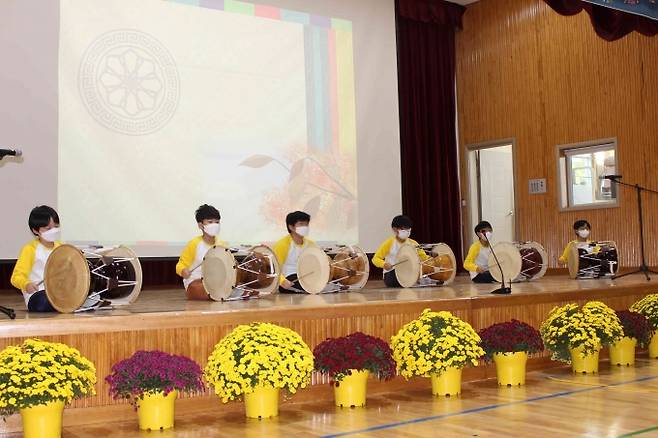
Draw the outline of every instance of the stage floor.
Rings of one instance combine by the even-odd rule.
[[[512,284],[512,295],[493,295],[489,293],[498,287],[496,284],[473,284],[467,276],[458,276],[452,284],[443,287],[385,288],[382,281],[370,281],[363,290],[357,291],[315,295],[301,294],[275,294],[255,299],[225,302],[205,301],[186,301],[183,288],[143,290],[133,304],[110,309],[69,314],[49,313],[27,313],[24,302],[19,293],[7,291],[0,294],[0,304],[15,309],[17,318],[14,322],[43,319],[60,320],[84,320],[89,318],[149,314],[185,313],[189,315],[230,313],[240,311],[286,310],[292,308],[325,308],[333,306],[347,306],[392,303],[445,300],[450,301],[508,299],[518,297],[538,297],[547,294],[579,294],[587,294],[596,291],[625,289],[631,287],[652,287],[658,285],[658,279],[648,282],[642,274],[637,274],[618,279],[574,280],[566,276],[547,276],[537,281]],[[10,321],[3,318],[0,323]]]

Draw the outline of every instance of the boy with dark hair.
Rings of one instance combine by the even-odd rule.
[[[188,242],[182,253],[176,266],[176,273],[183,278],[183,283],[186,290],[186,296],[188,300],[210,300],[209,296],[202,283],[201,277],[202,277],[201,265],[206,254],[209,249],[216,245],[225,245],[225,243],[217,238],[220,231],[220,223],[221,217],[219,212],[215,207],[205,204],[199,207],[195,213],[198,228],[202,231],[202,235],[196,237]]]
[[[489,270],[488,262],[491,249],[489,245],[492,235],[493,230],[491,224],[486,221],[481,221],[475,226],[474,230],[478,240],[471,245],[463,265],[465,269],[469,272],[472,281],[476,283],[491,283],[496,281],[492,276]]]
[[[562,256],[559,257],[559,263],[566,264],[568,261],[572,246],[575,245],[586,244],[590,242],[589,236],[591,232],[591,226],[589,222],[585,220],[578,220],[574,222],[573,227],[574,232],[576,235],[576,239],[569,242],[566,246],[563,252]]]
[[[303,291],[302,287],[297,279],[297,262],[302,251],[310,245],[315,245],[315,243],[306,237],[309,232],[310,215],[301,211],[294,211],[286,215],[286,227],[288,235],[275,242],[272,249],[280,266],[281,271],[279,291],[283,293],[293,293]]]
[[[29,229],[36,238],[23,247],[15,266],[11,278],[11,284],[22,292],[28,311],[35,312],[56,312],[48,300],[44,286],[44,273],[47,260],[54,249],[60,245],[60,221],[57,212],[49,206],[41,205],[31,210],[28,220]]]
[[[409,237],[411,233],[412,222],[409,217],[402,215],[398,215],[393,218],[391,225],[393,235],[383,242],[373,256],[372,261],[373,265],[379,268],[383,269],[383,276],[384,282],[387,287],[401,287],[395,274],[395,266],[397,255],[401,245],[408,243],[414,246],[419,247],[418,243]],[[430,257],[421,249],[418,249],[418,254],[421,260],[425,260]]]

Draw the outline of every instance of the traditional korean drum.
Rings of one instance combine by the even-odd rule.
[[[137,256],[130,248],[123,246],[108,248],[80,248],[67,244],[63,244],[54,249],[47,260],[44,275],[44,284],[47,297],[52,306],[60,312],[65,313],[95,309],[105,305],[116,306],[129,304],[135,301],[139,295],[142,285],[142,274],[141,265]]]
[[[394,265],[396,278],[401,286],[406,288],[411,287],[422,287],[446,285],[450,283],[454,280],[456,273],[456,260],[453,252],[449,246],[444,243],[432,244],[424,244],[417,247],[406,242],[399,248],[396,261]],[[428,259],[422,260],[418,253],[419,249],[430,253]]]
[[[616,243],[611,241],[602,241],[598,242],[580,243],[572,245],[568,259],[568,265],[570,276],[575,279],[591,279],[614,276],[619,268],[617,247]]]
[[[234,253],[228,248],[217,245],[209,249],[201,265],[203,285],[210,298],[216,301],[223,301],[252,298],[276,293],[278,289],[278,281],[280,272],[279,265],[274,254],[270,248],[264,245],[260,245],[245,249],[240,249]]]

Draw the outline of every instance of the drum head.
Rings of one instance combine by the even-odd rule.
[[[116,289],[119,296],[106,299],[113,305],[124,305],[133,303],[138,297],[141,291],[143,278],[141,264],[138,257],[133,250],[124,246],[119,246],[106,251],[100,251],[104,256],[111,257],[115,259],[126,259],[126,261],[113,261],[117,264],[128,264],[129,266],[126,271],[127,277],[118,279],[125,281],[134,281],[135,285],[131,287],[121,287]]]
[[[349,286],[353,289],[362,289],[368,280],[369,274],[369,261],[367,256],[363,250],[356,246],[348,246],[340,249],[334,257],[331,263],[331,277],[332,281],[340,283],[342,285]]]
[[[568,266],[569,274],[572,279],[576,279],[578,275],[580,264],[580,257],[578,247],[577,245],[571,245],[570,250],[568,257]]]
[[[522,271],[528,280],[536,280],[542,278],[546,273],[548,265],[548,254],[542,245],[537,242],[531,241],[522,243],[519,248],[522,258]]]
[[[329,258],[321,248],[314,246],[309,246],[303,250],[299,257],[297,264],[297,274],[299,283],[306,292],[313,294],[317,294],[321,292],[329,282],[330,278],[330,267]]]
[[[398,281],[401,286],[406,288],[414,286],[419,281],[421,270],[421,266],[416,247],[408,244],[401,245],[396,258],[395,274]]]
[[[258,295],[267,295],[278,292],[280,269],[278,262],[274,253],[268,246],[262,245],[258,245],[249,249],[242,260],[238,263],[236,287],[242,287],[258,291]]]
[[[230,298],[234,287],[236,283],[236,263],[234,258],[229,249],[222,246],[214,246],[208,250],[201,265],[202,273],[202,282],[206,291],[213,300],[220,301]]]
[[[54,249],[48,258],[45,268],[44,281],[47,298],[55,309],[63,313],[70,313],[80,308],[88,296],[90,285],[90,272],[86,259],[79,249],[71,245],[63,244]]]
[[[494,250],[502,269],[504,277],[506,282],[512,281],[513,279],[517,278],[521,271],[522,262],[520,253],[515,244],[507,242],[501,242],[494,245]],[[492,253],[489,256],[488,263],[492,277],[496,280],[500,282],[502,278],[500,270]]]
[[[439,268],[441,270],[428,276],[432,279],[443,282],[444,285],[450,284],[454,279],[456,275],[456,269],[457,265],[454,253],[450,247],[444,243],[438,243],[432,247],[431,254],[432,258],[428,259],[423,262],[423,272],[428,268],[431,273],[434,267]]]

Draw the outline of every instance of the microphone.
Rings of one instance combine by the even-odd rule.
[[[599,177],[600,180],[615,180],[623,178],[622,175],[604,175]]]
[[[22,151],[18,149],[14,150],[10,149],[0,149],[0,159],[1,159],[5,156],[15,156],[19,157],[22,156]]]

